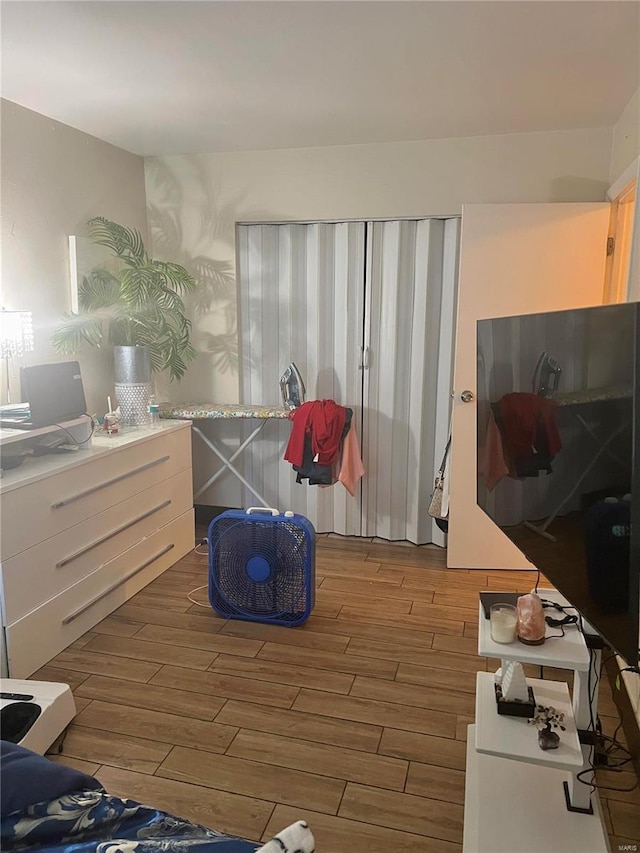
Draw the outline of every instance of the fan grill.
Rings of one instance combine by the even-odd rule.
[[[307,619],[313,603],[313,594],[308,537],[298,524],[287,520],[280,520],[275,524],[268,520],[220,517],[216,518],[214,534],[210,534],[210,601],[215,611],[229,618],[244,618],[292,625]]]

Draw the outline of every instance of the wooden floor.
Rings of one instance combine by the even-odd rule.
[[[535,576],[525,573],[446,571],[442,549],[326,537],[318,539],[316,609],[306,625],[298,629],[222,620],[208,608],[190,604],[186,593],[206,583],[206,556],[188,555],[32,677],[72,684],[78,711],[57,759],[97,776],[109,792],[139,800],[203,824],[256,841],[267,838],[296,819],[307,818],[316,837],[318,853],[459,853],[462,842],[466,729],[473,717],[475,673],[497,665],[476,656],[478,590],[485,589],[530,590]],[[603,792],[604,812],[614,852],[621,844],[640,844],[640,793]],[[618,720],[608,685],[602,683],[600,708],[605,731],[612,735]],[[623,788],[633,783],[633,775],[606,773],[602,781]],[[206,589],[194,595],[206,604]],[[562,679],[568,673],[544,671]]]

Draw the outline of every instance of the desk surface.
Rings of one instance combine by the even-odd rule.
[[[255,419],[289,419],[292,410],[279,406],[206,403],[188,403],[184,404],[162,403],[160,407],[160,414],[162,419],[178,419],[189,420],[222,418]]]
[[[188,423],[165,423],[160,424],[156,430],[146,427],[129,427],[117,434],[110,436],[103,432],[97,431],[93,434],[91,442],[74,451],[61,454],[46,454],[42,456],[26,458],[23,464],[16,468],[4,470],[0,479],[0,492],[4,493],[14,489],[56,474],[63,470],[70,469],[83,464],[97,457],[112,453],[118,449],[137,442],[153,440],[159,433],[191,428]],[[16,431],[11,431],[28,435],[34,431]]]
[[[0,428],[0,447],[4,447],[7,445],[18,442],[25,442],[31,439],[36,439],[48,434],[71,428],[90,424],[85,415],[81,417],[48,426],[26,430],[24,429],[13,429],[9,427],[4,427]]]

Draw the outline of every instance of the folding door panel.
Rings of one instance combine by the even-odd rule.
[[[295,361],[305,381],[308,400],[330,398],[353,409],[357,424],[361,417],[361,373],[358,367],[363,328],[364,223],[307,224],[238,226],[242,362],[241,395],[243,403],[277,404],[281,401],[278,379],[290,361]],[[328,489],[296,484],[292,467],[281,458],[291,429],[288,422],[268,423],[257,441],[249,447],[244,474],[275,507],[294,510],[308,516],[318,531],[360,535],[360,489],[354,500],[340,484]]]
[[[363,535],[422,544],[433,541],[432,522],[426,512],[433,483],[436,453],[444,448],[449,401],[452,315],[455,299],[458,220],[429,219],[368,223],[366,320],[365,327],[364,414],[363,441],[366,476],[363,494]]]

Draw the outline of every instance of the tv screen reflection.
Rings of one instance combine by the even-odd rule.
[[[637,372],[638,304],[628,304],[478,321],[477,433],[478,437],[478,504],[519,548],[622,656],[635,662],[638,649],[638,573],[640,569],[637,534],[632,537],[632,518],[637,518],[639,501],[632,501],[634,468],[640,466],[637,425],[634,432],[634,413],[638,405]]]

